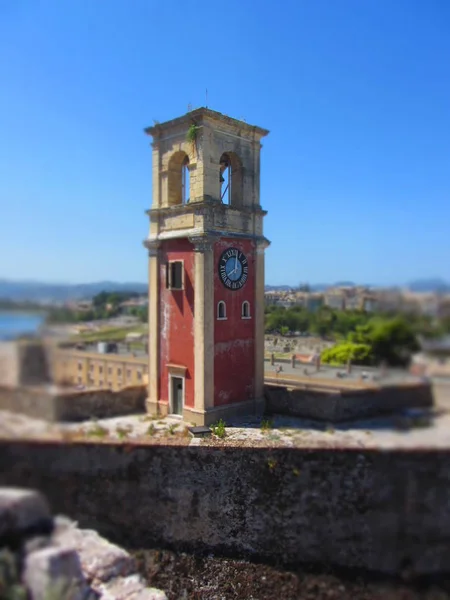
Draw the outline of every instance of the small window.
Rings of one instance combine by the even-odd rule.
[[[99,374],[102,374],[103,372],[103,367],[101,366],[99,366]]]
[[[179,290],[183,289],[183,261],[174,261],[168,263],[167,270],[167,288],[174,290]]]
[[[142,373],[139,369],[137,372],[137,378],[139,381],[142,380]]]
[[[78,365],[78,370],[81,371],[82,369],[82,363],[79,362]]]
[[[251,318],[250,311],[250,305],[248,301],[244,301],[242,305],[242,318],[245,319],[249,319]]]
[[[227,318],[226,315],[226,305],[224,301],[219,301],[217,307],[217,319],[220,320],[224,320]]]
[[[127,379],[130,380],[131,378],[131,369],[128,369],[127,372]]]
[[[94,366],[92,363],[90,366],[90,372],[93,372],[94,370]]]
[[[112,373],[112,368],[110,367],[108,367],[108,375],[111,375]]]
[[[117,374],[120,378],[122,374],[122,371],[119,367],[117,370]]]

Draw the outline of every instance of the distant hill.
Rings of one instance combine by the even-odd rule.
[[[16,281],[0,279],[0,298],[16,301],[46,302],[50,301],[57,302],[63,302],[71,300],[79,300],[90,299],[97,294],[103,291],[132,291],[144,294],[148,292],[148,287],[146,283],[120,283],[108,281],[99,282],[88,284],[55,284],[31,281]]]
[[[275,286],[271,285],[266,285],[265,287],[265,291],[290,291],[296,288],[293,288],[295,287],[284,285]]]
[[[407,285],[408,289],[414,292],[431,292],[450,293],[450,284],[442,279],[440,278],[430,278],[428,279],[422,279],[416,280],[411,282]]]
[[[88,284],[56,284],[34,281],[19,281],[0,279],[0,299],[6,299],[18,302],[28,301],[33,302],[64,302],[72,300],[79,300],[90,299],[97,294],[103,291],[111,292],[116,291],[136,292],[140,294],[145,294],[149,291],[147,283],[137,282],[124,283],[108,281],[97,282]],[[450,283],[438,278],[417,279],[404,286],[414,292],[433,292],[450,293]],[[355,286],[354,282],[339,282],[332,284],[310,284],[310,290],[314,292],[321,292],[330,287],[347,286]],[[297,286],[281,285],[265,285],[265,291],[288,291],[298,289]],[[382,287],[368,285],[364,287]]]

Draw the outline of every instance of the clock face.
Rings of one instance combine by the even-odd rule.
[[[223,284],[227,289],[234,290],[238,290],[242,288],[246,282],[248,277],[248,260],[242,252],[236,248],[229,248],[223,252],[220,258],[218,268],[219,272],[219,276]]]

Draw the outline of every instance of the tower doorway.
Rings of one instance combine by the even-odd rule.
[[[183,382],[183,378],[175,376],[170,376],[170,405],[171,413],[182,416],[183,412],[184,397]]]

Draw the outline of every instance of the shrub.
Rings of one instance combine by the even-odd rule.
[[[225,428],[226,426],[225,422],[221,419],[217,422],[217,424],[212,426],[212,432],[218,437],[222,439],[226,436],[226,432]]]
[[[346,365],[350,360],[352,364],[361,365],[367,365],[372,363],[372,351],[371,346],[367,344],[348,342],[344,342],[324,350],[321,355],[321,361],[326,364],[337,365]]]
[[[264,419],[266,420],[262,420],[261,425],[261,430],[264,432],[268,431],[268,430],[272,429],[273,425],[273,420],[269,419]]]
[[[87,431],[88,436],[93,436],[101,438],[105,437],[109,433],[107,429],[98,424],[95,424],[92,428]]]

